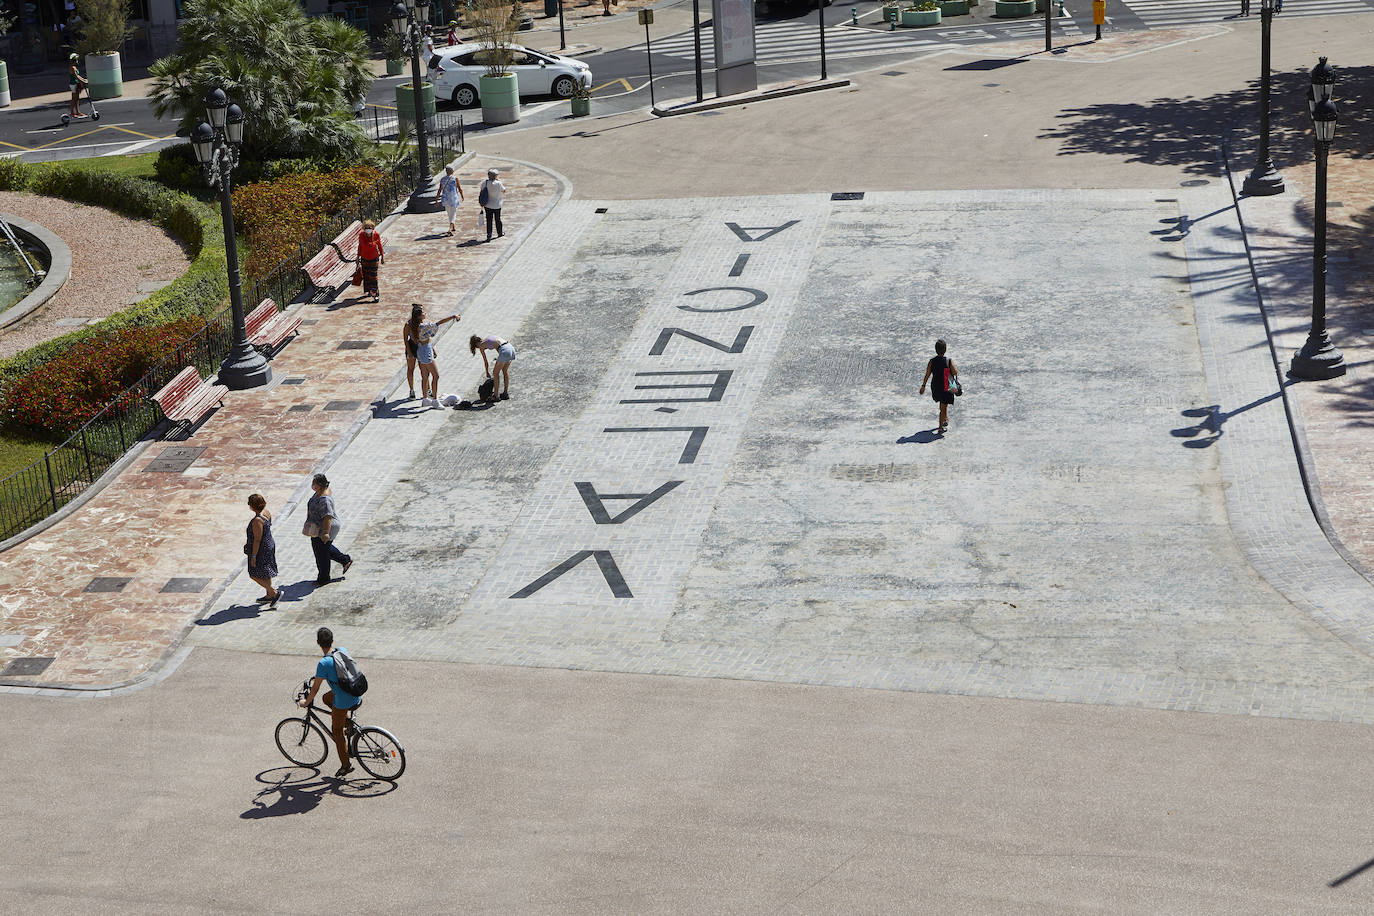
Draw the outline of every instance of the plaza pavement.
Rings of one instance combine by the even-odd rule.
[[[1164,162],[1114,163],[1104,145],[1075,182],[1055,159],[1072,140],[1033,137],[1063,104],[1025,92],[1000,104],[1027,190],[950,191],[931,151],[910,171],[872,172],[902,128],[885,117],[898,77],[873,77],[860,96],[749,107],[772,143],[698,178],[676,151],[707,137],[727,156],[735,133],[608,118],[578,143],[551,143],[560,128],[488,138],[481,154],[536,161],[572,178],[572,190],[473,295],[460,328],[508,335],[518,346],[511,400],[489,411],[400,418],[386,405],[329,464],[359,564],[346,580],[258,615],[238,580],[200,610],[189,646],[158,686],[76,705],[8,695],[16,736],[2,752],[25,831],[0,890],[32,910],[284,909],[319,899],[328,876],[307,849],[342,818],[378,832],[365,872],[392,908],[522,911],[1363,912],[1370,807],[1360,782],[1370,746],[1370,585],[1329,545],[1307,506],[1227,176],[1202,131]],[[321,622],[336,627],[375,681],[366,716],[401,733],[413,763],[397,787],[358,781],[333,792],[311,773],[283,771],[269,738]],[[1161,98],[1217,74],[1236,51],[1223,34],[1203,65],[1186,44],[1095,67],[1097,97],[1125,99],[1148,72]],[[912,368],[938,333],[949,335],[969,388],[946,440],[934,440],[931,402],[915,396]],[[624,404],[636,398],[709,396],[706,389],[634,389],[672,372],[729,369],[719,402]],[[858,160],[788,121],[840,135],[862,123],[876,153]],[[951,79],[948,58],[914,62],[903,88],[917,97]],[[447,338],[439,346],[453,388],[475,382],[471,359]],[[613,193],[596,193],[609,162],[640,161],[653,152],[665,161],[658,171],[625,169]],[[283,567],[311,572],[284,516]],[[710,427],[691,455],[689,433],[607,433],[653,426]],[[803,175],[792,164],[798,142],[830,159]],[[542,575],[583,551],[601,551],[554,578]],[[836,190],[866,190],[863,201],[831,201]],[[977,149],[942,151],[972,163]]]

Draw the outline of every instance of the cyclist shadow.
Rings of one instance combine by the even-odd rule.
[[[251,807],[240,814],[241,819],[257,819],[309,813],[319,806],[327,794],[347,798],[369,798],[382,796],[396,789],[398,783],[368,776],[346,779],[338,779],[323,776],[320,770],[312,767],[285,766],[268,769],[257,774],[255,779],[266,786],[253,797]]]

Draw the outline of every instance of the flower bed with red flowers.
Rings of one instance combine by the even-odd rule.
[[[101,409],[136,383],[156,362],[205,326],[204,319],[187,318],[152,327],[130,327],[97,332],[73,345],[14,381],[0,401],[0,420],[6,425],[58,437],[73,433]],[[128,394],[129,398],[142,398],[147,392]]]
[[[376,183],[385,173],[371,166],[360,165],[329,172],[307,172],[288,175],[270,181],[244,185],[233,191],[233,204],[237,227],[247,236],[250,253],[244,263],[246,275],[255,278],[265,276],[283,260],[296,252],[299,245],[346,204]]]

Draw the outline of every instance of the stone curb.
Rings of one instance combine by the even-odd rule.
[[[1241,240],[1245,249],[1271,352],[1298,463],[1298,468],[1313,515],[1330,545],[1352,569],[1370,583],[1374,585],[1374,572],[1369,569],[1346,547],[1333,526],[1321,492],[1319,475],[1307,440],[1299,406],[1291,393],[1292,384],[1283,368],[1283,359],[1275,340],[1275,334],[1268,308],[1265,304],[1264,283],[1258,268],[1250,241],[1251,225],[1245,218],[1242,201],[1246,199],[1237,192],[1230,160],[1231,156],[1230,143],[1223,143],[1221,156],[1241,231]]]
[[[852,84],[849,79],[830,79],[804,83],[800,85],[792,84],[783,84],[771,89],[766,88],[739,95],[697,103],[693,101],[654,107],[650,109],[651,114],[660,117],[669,117],[753,103],[831,89],[846,87]]]
[[[40,285],[18,303],[0,315],[0,331],[22,321],[44,304],[59,291],[69,278],[72,264],[71,248],[59,237],[36,222],[9,214],[0,214],[1,218],[11,226],[36,239],[48,250],[50,258],[49,268]]]

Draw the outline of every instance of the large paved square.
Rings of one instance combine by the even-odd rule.
[[[498,333],[516,344],[511,400],[490,410],[371,422],[332,472],[358,564],[348,579],[263,617],[200,630],[200,644],[297,652],[320,622],[343,628],[359,654],[765,679],[1248,713],[1262,693],[1266,713],[1338,718],[1366,706],[1374,672],[1366,658],[1296,609],[1251,568],[1231,533],[1216,449],[1174,435],[1208,399],[1188,268],[1180,243],[1157,230],[1179,215],[1179,202],[1154,192],[871,193],[862,201],[832,201],[828,195],[604,203],[563,203],[440,345],[445,391],[476,383],[466,335]],[[935,405],[916,393],[935,337],[946,337],[968,393],[955,404],[950,434],[934,436]],[[298,544],[298,579],[312,572]]]

